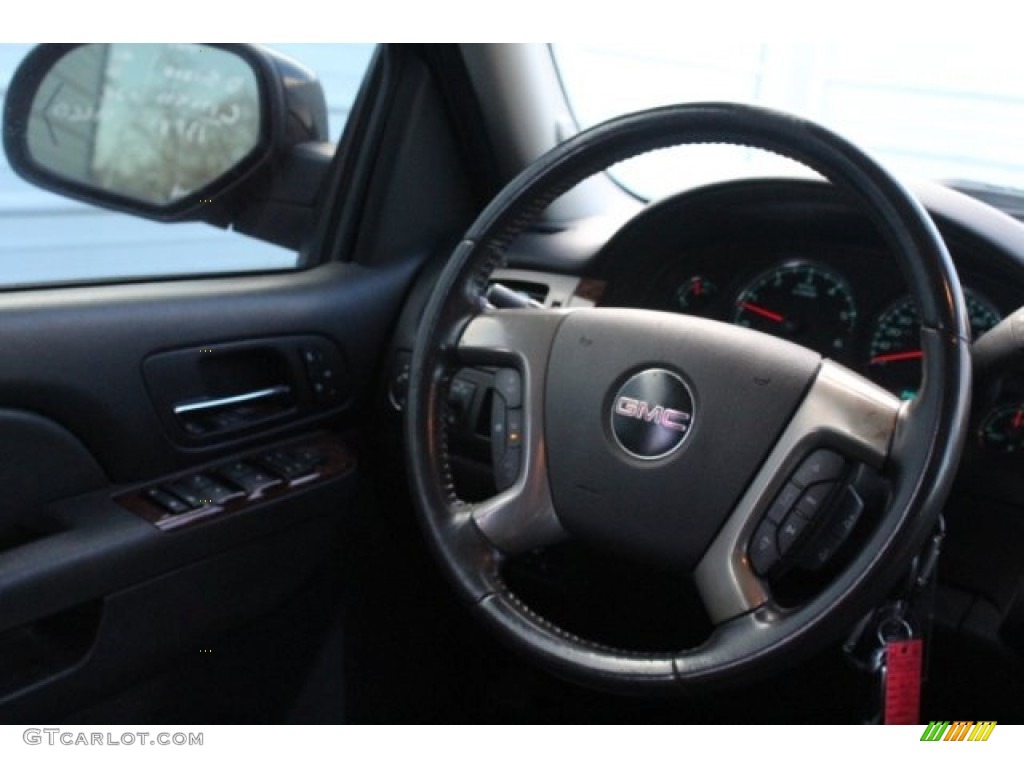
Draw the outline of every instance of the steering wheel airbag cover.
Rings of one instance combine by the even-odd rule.
[[[555,505],[562,523],[570,533],[668,567],[692,569],[737,501],[738,496],[788,422],[819,367],[820,356],[804,348],[739,327],[691,317],[623,308],[572,312],[561,325],[551,354],[546,395],[548,462]],[[627,408],[616,402],[623,383],[636,373],[663,370],[674,373],[688,385],[693,401],[685,442],[665,457],[646,461],[625,451],[612,434],[612,415],[618,405],[639,428],[654,432],[663,402],[627,399]]]

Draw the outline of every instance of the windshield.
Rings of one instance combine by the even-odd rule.
[[[692,101],[737,101],[780,109],[817,121],[866,149],[895,175],[956,182],[960,187],[993,187],[1024,194],[1024,82],[1014,52],[1002,45],[917,48],[880,44],[856,45],[738,43],[674,46],[645,43],[641,45],[557,45],[552,48],[569,102],[582,129],[619,114],[660,105]],[[809,173],[800,166],[758,151],[727,147],[691,147],[660,152],[616,166],[611,172],[622,184],[643,198],[654,198],[698,184],[743,176]]]

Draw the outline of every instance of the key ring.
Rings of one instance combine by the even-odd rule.
[[[914,636],[913,628],[905,618],[894,616],[889,616],[881,621],[878,626],[877,633],[877,640],[883,647],[889,642],[896,640],[911,640]]]

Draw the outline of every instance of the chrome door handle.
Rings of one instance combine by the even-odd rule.
[[[192,413],[197,413],[224,408],[230,406],[253,402],[285,396],[291,394],[291,388],[284,385],[280,385],[230,396],[174,405],[173,411],[176,416]]]

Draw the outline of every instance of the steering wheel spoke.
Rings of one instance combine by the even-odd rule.
[[[524,552],[557,543],[565,539],[566,535],[555,513],[545,472],[527,468],[513,487],[485,501],[472,506],[472,518],[487,540],[494,546],[504,552],[512,554]]]
[[[489,309],[471,318],[463,330],[458,343],[458,358],[466,364],[503,365],[511,364],[526,370],[527,386],[530,380],[538,376],[537,387],[542,387],[552,344],[558,327],[571,310],[554,310],[534,308],[517,308],[513,309]]]
[[[777,561],[789,541],[785,535],[806,522],[796,500],[806,498],[814,504],[821,497],[804,490],[810,487],[826,490],[835,483],[824,482],[814,486],[813,472],[829,472],[827,465],[838,458],[860,462],[880,470],[888,458],[903,403],[893,395],[839,365],[825,359],[811,387],[780,438],[695,570],[695,581],[710,616],[716,625],[757,609],[771,600],[770,590],[761,575]]]
[[[496,477],[507,477],[510,484],[496,496],[472,506],[472,517],[478,528],[493,546],[507,553],[519,553],[555,543],[566,537],[555,513],[548,476],[544,432],[544,396],[547,365],[556,331],[568,312],[537,309],[488,310],[470,320],[459,341],[458,356],[461,362],[503,366],[496,375],[495,404],[492,411],[497,425],[492,430],[492,449],[495,453]]]

